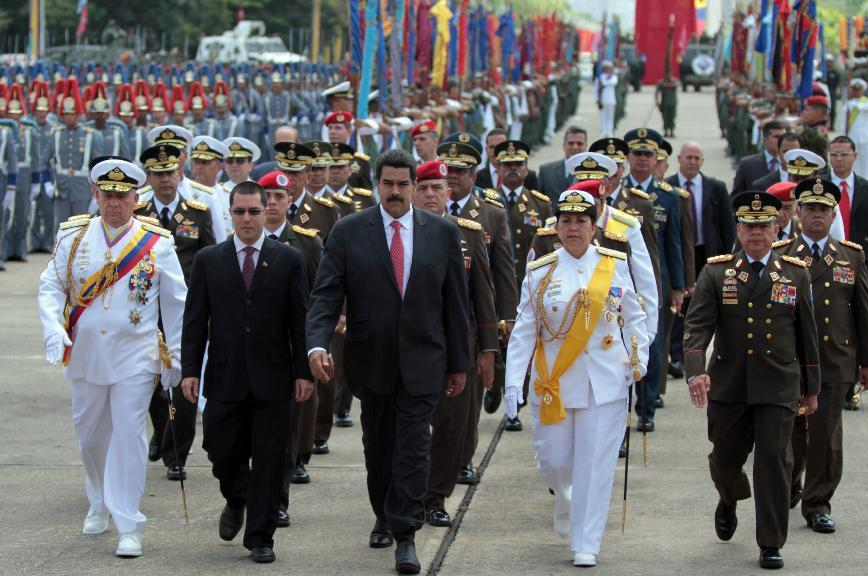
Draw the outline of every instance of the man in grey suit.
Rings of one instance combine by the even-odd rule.
[[[556,204],[560,196],[574,181],[572,175],[565,165],[566,159],[587,150],[587,130],[577,126],[569,126],[565,131],[563,143],[564,158],[560,160],[549,162],[540,166],[539,173],[539,190],[545,194]]]

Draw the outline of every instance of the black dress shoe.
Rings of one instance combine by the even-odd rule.
[[[244,508],[233,508],[226,504],[220,516],[218,532],[221,539],[225,541],[229,541],[233,540],[240,530],[243,524],[244,512]]]
[[[724,500],[720,499],[715,512],[715,528],[718,538],[724,541],[730,540],[733,536],[737,527],[737,518],[736,511],[737,501],[730,504],[725,503]]]
[[[823,533],[834,533],[836,530],[836,525],[830,515],[821,513],[812,513],[807,519],[807,524],[814,532]]]
[[[760,552],[759,563],[760,567],[766,569],[780,569],[785,565],[781,554],[779,548],[762,547]]]
[[[398,543],[395,554],[395,568],[398,573],[403,574],[418,574],[421,569],[421,565],[416,555],[415,544],[413,540],[404,540]]]
[[[523,426],[521,421],[517,415],[516,417],[512,418],[506,418],[506,422],[504,428],[507,431],[515,432],[523,430]]]
[[[167,469],[167,479],[174,481],[187,480],[187,475],[185,469],[179,466],[172,466]]]
[[[6,258],[7,263],[8,262],[27,262],[26,258],[23,257],[19,255],[11,255]]]
[[[335,420],[335,426],[345,428],[352,427],[354,424],[351,416],[347,413],[344,413],[336,415]]]
[[[473,471],[472,464],[468,464],[459,471],[457,481],[458,484],[467,485],[474,485],[476,482],[476,478]]]
[[[668,374],[674,378],[677,379],[684,377],[684,372],[683,363],[679,361],[674,361],[669,363],[668,370]]]
[[[790,509],[794,509],[798,505],[802,498],[803,488],[800,481],[792,485],[791,489],[790,500]]]
[[[303,464],[298,463],[291,479],[291,483],[296,484],[305,484],[310,483],[310,476]]]
[[[283,510],[279,510],[277,518],[277,527],[289,527],[291,523],[290,518],[288,512]]]
[[[312,453],[318,455],[324,455],[329,453],[329,447],[326,441],[322,440],[315,440],[312,449]]]
[[[655,406],[657,409],[664,408],[665,406],[665,402],[662,396],[658,396],[655,402]]]
[[[148,456],[148,461],[155,462],[159,460],[161,456],[160,452],[160,448],[156,441],[156,437],[152,436],[149,443]]]
[[[484,410],[489,414],[494,414],[498,409],[501,403],[502,397],[502,389],[496,383],[492,388],[484,393],[483,404]]]
[[[449,514],[440,506],[429,509],[427,513],[427,521],[431,526],[440,527],[447,527],[451,526],[452,520]]]
[[[843,406],[844,410],[852,411],[856,411],[860,410],[861,406],[861,395],[856,395],[848,393]]]
[[[268,547],[253,547],[250,556],[254,563],[270,563],[275,561],[276,557],[274,553],[272,548]]]
[[[653,418],[648,418],[642,419],[640,418],[638,422],[636,427],[637,431],[642,432],[654,432],[655,428],[655,424]]]
[[[386,548],[392,546],[394,542],[394,538],[384,523],[379,520],[378,519],[370,534],[369,541],[369,547],[374,548]]]

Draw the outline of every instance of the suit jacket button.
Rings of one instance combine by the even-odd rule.
[[[252,332],[251,331],[251,328],[248,326],[245,327],[245,332],[248,333]]]
[[[246,305],[249,306],[252,304],[251,300],[246,300]]]
[[[829,340],[829,336],[824,334],[823,339],[824,342],[828,342]]]
[[[747,352],[748,355],[753,355],[754,352],[753,349],[748,349]]]

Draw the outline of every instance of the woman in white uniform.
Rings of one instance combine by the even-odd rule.
[[[559,536],[569,537],[575,566],[595,566],[608,513],[619,447],[625,430],[628,389],[635,376],[645,375],[648,344],[644,314],[637,299],[624,253],[592,245],[597,212],[593,198],[586,191],[568,190],[561,195],[555,211],[557,233],[563,246],[554,252],[529,264],[522,286],[521,301],[507,353],[505,407],[507,417],[515,417],[522,393],[522,386],[529,363],[532,388],[529,392],[534,434],[534,449],[542,479],[555,494],[554,527]]]

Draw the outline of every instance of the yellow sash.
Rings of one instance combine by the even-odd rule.
[[[848,115],[847,130],[849,132],[853,125],[856,119],[860,112],[857,108],[850,110]],[[857,101],[862,103],[868,100],[868,97],[863,96]]]
[[[585,348],[604,308],[616,266],[616,258],[601,255],[600,261],[595,268],[588,287],[588,293],[590,300],[590,316],[587,324],[577,315],[558,352],[551,375],[549,371],[541,334],[539,332],[534,355],[534,362],[538,375],[534,385],[534,391],[542,400],[540,408],[540,420],[543,425],[555,424],[564,419],[566,414],[560,396],[560,378],[572,365]]]

